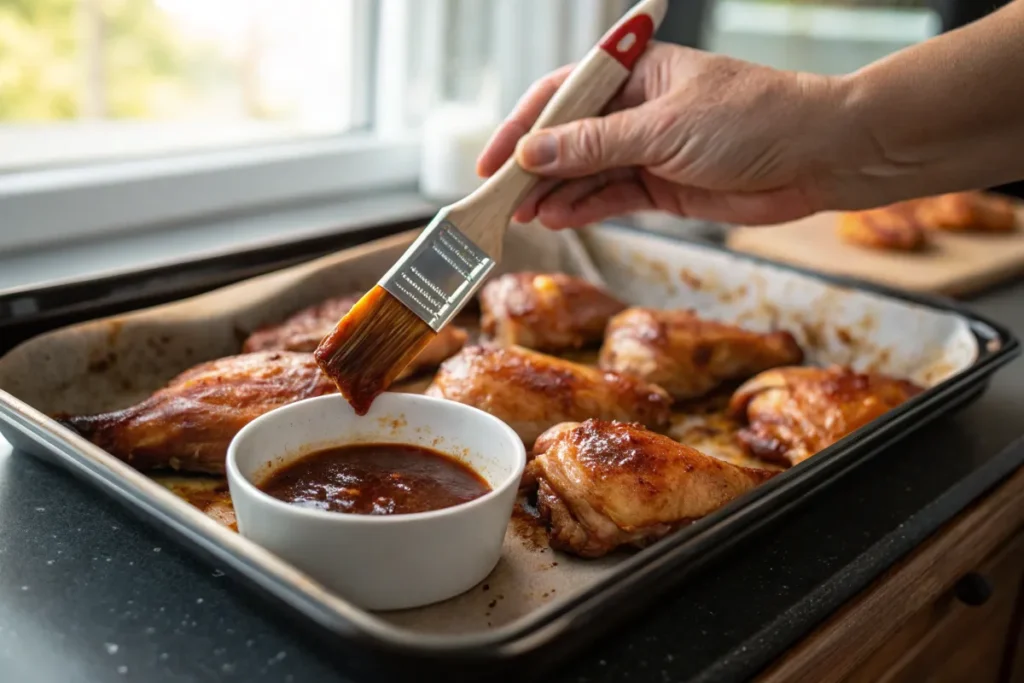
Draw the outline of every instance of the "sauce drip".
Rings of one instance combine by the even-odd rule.
[[[447,508],[476,499],[491,490],[486,481],[468,466],[442,453],[415,445],[379,443],[375,444],[355,444],[321,450],[302,457],[271,474],[260,486],[261,490],[278,499],[297,506],[344,513],[375,515],[409,514]]]

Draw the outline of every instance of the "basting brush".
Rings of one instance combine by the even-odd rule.
[[[315,352],[316,361],[359,415],[366,414],[375,397],[384,391],[473,296],[500,259],[505,232],[517,207],[541,178],[524,170],[512,159],[468,197],[441,210],[399,260],[322,341]],[[667,11],[668,0],[640,0],[578,64],[542,112],[532,130],[538,130],[599,114],[624,84]]]

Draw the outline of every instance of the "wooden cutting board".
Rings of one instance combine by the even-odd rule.
[[[838,239],[835,229],[838,213],[825,212],[795,222],[765,227],[742,227],[731,230],[725,243],[732,249],[827,273],[854,277],[893,287],[920,292],[963,296],[1024,275],[1024,227],[1014,233],[1005,235],[983,234],[930,233],[932,245],[918,253],[885,252],[846,244]],[[1024,226],[1024,207],[1018,208],[1018,226]]]

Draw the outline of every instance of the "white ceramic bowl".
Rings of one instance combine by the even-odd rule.
[[[370,610],[404,609],[441,601],[467,591],[487,576],[498,561],[526,458],[523,444],[512,428],[485,412],[458,403],[413,394],[385,393],[377,398],[366,416],[358,416],[340,395],[329,395],[293,403],[261,416],[244,427],[231,442],[227,457],[227,475],[240,533],[288,561],[353,603]],[[421,513],[384,516],[349,514],[298,507],[273,498],[256,487],[271,471],[314,450],[347,444],[376,442],[420,445],[440,451],[469,465],[488,482],[492,490],[480,498],[452,507]]]

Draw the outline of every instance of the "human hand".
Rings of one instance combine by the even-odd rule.
[[[626,213],[649,209],[737,224],[769,224],[795,219],[826,208],[851,208],[871,200],[862,200],[856,169],[872,163],[864,157],[876,152],[869,135],[858,130],[844,113],[842,79],[773,69],[693,49],[656,42],[651,44],[604,115],[563,125],[523,137],[571,70],[567,66],[538,81],[495,133],[478,160],[478,174],[488,177],[514,153],[522,168],[546,177],[518,209],[514,219],[523,222],[538,219],[550,228],[577,227]]]

